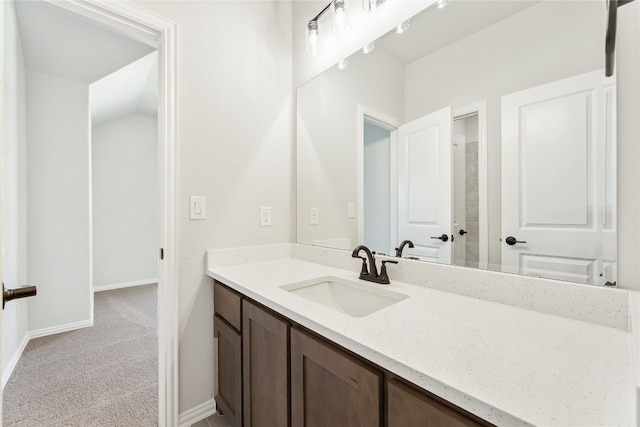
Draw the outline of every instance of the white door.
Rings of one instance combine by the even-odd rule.
[[[602,281],[603,261],[603,228],[605,220],[605,204],[609,204],[606,217],[613,228],[615,194],[606,194],[616,182],[604,184],[607,144],[614,142],[614,133],[608,132],[610,138],[605,138],[608,123],[612,125],[611,109],[605,108],[604,72],[600,70],[561,80],[502,97],[502,262],[504,270],[526,274],[585,283],[598,283]],[[616,163],[609,155],[609,168]],[[607,175],[615,177],[615,172],[607,171]]]
[[[451,248],[452,178],[451,129],[452,116],[450,106],[401,126],[398,130],[398,242],[408,239],[413,241],[415,247],[411,249],[406,247],[405,254],[427,260],[450,263],[452,252]],[[442,240],[437,238],[443,236]]]

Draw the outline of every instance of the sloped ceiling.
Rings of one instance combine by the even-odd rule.
[[[441,9],[431,8],[410,20],[410,28],[406,33],[399,35],[393,33],[375,43],[387,50],[398,59],[401,63],[406,65],[445,47],[473,33],[511,16],[539,2],[539,0],[500,1],[486,0],[468,0],[466,1],[450,1],[447,7]]]
[[[89,84],[154,51],[155,47],[147,45],[111,31],[96,24],[83,19],[57,6],[41,1],[16,1],[16,11],[19,23],[26,68],[32,70]]]
[[[103,123],[121,116],[137,112],[152,114],[157,113],[157,52],[152,53],[118,70],[90,85],[90,93],[92,120],[93,125]]]

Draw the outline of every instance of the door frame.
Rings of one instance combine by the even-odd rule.
[[[477,115],[478,119],[478,174],[479,196],[479,262],[481,268],[488,268],[488,262],[489,243],[488,234],[488,165],[487,134],[487,100],[483,100],[472,103],[459,107],[453,109],[452,116],[452,121],[466,116]]]
[[[158,45],[158,188],[159,243],[165,257],[158,262],[158,341],[159,345],[158,402],[159,411],[158,422],[161,427],[178,425],[178,309],[177,178],[176,87],[177,76],[176,39],[176,24],[147,10],[132,4],[102,0],[43,0],[49,3],[133,37],[143,41],[152,41]],[[4,86],[4,51],[0,47],[0,89]],[[0,2],[0,34],[4,34],[4,2]],[[2,114],[4,103],[4,91],[0,90],[0,113]],[[0,128],[0,152],[4,142],[2,128]]]
[[[390,189],[390,240],[392,246],[398,244],[397,237],[397,135],[394,131],[403,124],[400,121],[393,117],[370,108],[362,104],[358,103],[357,109],[357,207],[358,245],[363,244],[364,240],[364,125],[365,119],[384,129],[391,131],[390,140],[390,154],[389,158],[390,166],[390,174],[391,178]],[[384,249],[390,251],[394,248],[393,247]]]

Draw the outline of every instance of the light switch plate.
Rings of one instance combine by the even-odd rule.
[[[264,207],[260,207],[260,224],[262,227],[271,226],[271,207],[269,206],[262,206]]]
[[[350,218],[355,218],[355,203],[351,202],[347,204],[347,217]]]
[[[190,220],[202,220],[206,219],[206,196],[190,196],[189,200],[190,202]]]

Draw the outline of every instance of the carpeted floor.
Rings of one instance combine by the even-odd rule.
[[[4,390],[3,399],[3,425],[31,427],[115,426],[157,426],[158,365],[157,358],[157,286],[150,285],[95,293],[94,320],[93,327],[36,339],[30,341]]]

